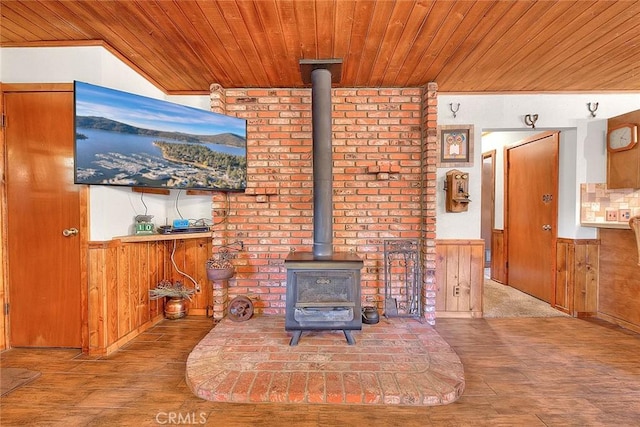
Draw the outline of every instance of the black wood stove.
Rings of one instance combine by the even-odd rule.
[[[284,261],[287,268],[287,284],[285,329],[294,332],[290,345],[296,345],[303,331],[308,330],[343,330],[348,344],[356,343],[349,331],[362,329],[360,274],[363,263],[360,258],[352,254],[335,254],[325,259],[318,258],[311,253],[294,253]]]
[[[360,274],[363,264],[359,257],[350,253],[334,253],[332,241],[333,234],[332,169],[331,83],[339,81],[342,61],[338,59],[329,60],[300,60],[303,82],[312,84],[313,182],[313,231],[314,235],[313,252],[293,253],[284,261],[287,273],[286,312],[285,329],[294,333],[289,345],[297,345],[303,331],[324,330],[343,330],[347,341],[351,345],[355,343],[350,331],[362,329]]]

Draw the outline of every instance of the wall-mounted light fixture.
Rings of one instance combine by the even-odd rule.
[[[587,107],[590,113],[591,113],[591,117],[595,118],[596,116],[595,112],[597,111],[599,103],[597,102],[593,103],[593,107],[591,101],[590,103],[587,103]]]
[[[458,112],[460,107],[460,103],[457,103],[455,107],[453,103],[450,103],[449,106],[450,109],[453,114],[453,117],[456,118],[457,112]]]
[[[538,114],[528,114],[524,116],[524,121],[526,125],[532,127],[530,128],[535,129],[535,124],[538,119]]]

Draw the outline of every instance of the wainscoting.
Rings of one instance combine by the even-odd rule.
[[[555,288],[551,303],[556,308],[575,317],[595,316],[597,310],[597,303],[599,260],[599,240],[578,240],[559,238],[556,245],[556,281]]]
[[[482,317],[482,297],[484,278],[484,240],[436,240],[436,317]]]
[[[625,327],[640,333],[640,299],[637,294],[640,287],[640,266],[638,266],[638,255],[633,231],[621,229],[603,229],[598,230],[601,244],[599,258],[600,266],[600,277],[598,291],[598,317]]]
[[[491,279],[497,282],[505,284],[507,280],[506,257],[506,251],[504,239],[504,230],[494,229],[492,232],[492,246],[491,269]]]
[[[160,280],[182,281],[187,287],[193,287],[193,283],[187,278],[178,273],[171,260],[172,254],[178,268],[193,278],[201,287],[201,292],[194,295],[189,307],[189,314],[205,314],[208,305],[212,305],[212,287],[206,276],[205,262],[211,253],[211,238],[206,234],[201,238],[186,240],[158,241],[127,243],[116,240],[90,243],[88,250],[88,318],[89,338],[88,349],[82,349],[91,354],[107,354],[117,350],[120,346],[163,319],[163,300],[150,301],[148,293]]]

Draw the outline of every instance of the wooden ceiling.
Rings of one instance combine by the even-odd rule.
[[[225,87],[303,87],[299,59],[343,59],[340,87],[413,87],[436,81],[440,92],[541,92],[640,91],[640,1],[530,1],[322,0],[279,0],[163,1],[143,0],[101,1],[9,1],[1,0],[0,46],[31,46],[104,45],[168,94],[208,94],[210,83],[218,83]]]

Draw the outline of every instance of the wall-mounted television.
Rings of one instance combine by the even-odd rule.
[[[74,81],[75,131],[75,184],[105,185],[175,189],[197,189],[227,191],[242,191],[246,188],[247,176],[246,148],[247,144],[246,120],[81,82]]]

